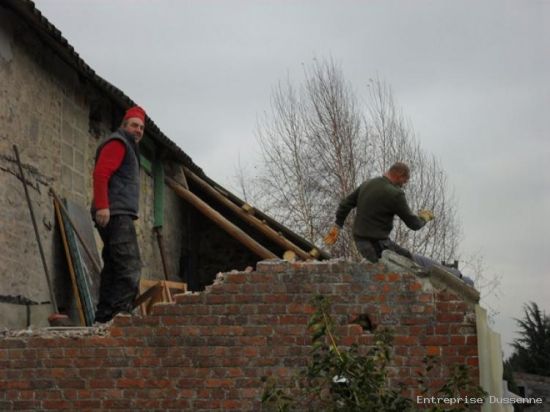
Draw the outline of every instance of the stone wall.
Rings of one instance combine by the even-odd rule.
[[[31,54],[25,51],[29,48],[43,50],[42,44],[25,30],[10,13],[0,9],[0,35],[2,47],[0,53],[0,200],[1,216],[0,245],[2,252],[0,263],[0,295],[19,296],[35,302],[49,301],[49,294],[21,181],[16,177],[18,173],[12,145],[18,145],[49,268],[54,275],[59,272],[53,255],[54,219],[52,203],[47,190],[53,184],[64,195],[69,195],[73,186],[71,172],[62,180],[64,161],[69,161],[69,153],[63,150],[63,143],[70,139],[78,142],[79,154],[87,153],[85,127],[75,127],[82,119],[85,108],[77,96],[76,77],[55,55],[38,52]],[[45,64],[56,69],[48,72],[42,69]],[[77,117],[67,122],[68,111]],[[74,198],[82,197],[82,189],[74,194]],[[73,160],[70,166],[77,170]],[[8,308],[2,307],[4,314]]]
[[[310,338],[306,326],[313,309],[309,302],[314,295],[321,294],[332,300],[336,332],[341,345],[359,344],[363,348],[373,344],[373,333],[351,322],[359,313],[368,315],[375,327],[386,326],[394,332],[391,370],[393,383],[406,383],[406,395],[413,396],[418,390],[417,372],[423,369],[423,359],[427,354],[436,358],[438,364],[429,374],[426,384],[433,389],[447,381],[453,364],[467,365],[475,382],[479,379],[474,303],[452,284],[430,277],[424,278],[380,264],[355,264],[339,261],[289,264],[283,261],[260,261],[255,272],[233,272],[220,275],[214,284],[201,293],[176,295],[176,303],[155,305],[152,315],[145,317],[118,317],[105,329],[92,328],[73,332],[39,331],[27,336],[6,336],[0,340],[0,409],[58,410],[63,409],[191,410],[196,411],[226,410],[257,411],[261,409],[262,377],[274,375],[291,385],[295,373],[308,362]]]
[[[0,210],[0,245],[2,258],[0,262],[0,307],[3,315],[0,321],[0,327],[21,328],[29,325],[44,325],[51,310],[48,288],[30,216],[12,146],[18,146],[49,270],[57,289],[57,298],[60,307],[66,306],[67,291],[71,287],[56,225],[52,198],[47,194],[51,187],[60,195],[88,209],[91,201],[91,177],[97,145],[102,138],[110,133],[115,109],[107,96],[103,96],[52,51],[23,23],[9,11],[0,8]],[[142,169],[141,219],[138,225],[139,240],[145,264],[144,274],[163,276],[156,238],[152,236],[153,214],[153,186],[151,177]],[[102,120],[94,122],[92,132],[90,111],[92,97]],[[172,208],[165,213],[179,224],[184,211]],[[169,248],[172,267],[177,268],[179,263],[179,253],[175,253]],[[183,231],[185,227],[179,226],[171,230]],[[25,302],[30,303],[28,317]]]

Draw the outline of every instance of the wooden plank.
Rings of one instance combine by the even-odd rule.
[[[309,254],[287,239],[280,233],[274,230],[263,221],[254,216],[253,208],[249,204],[244,204],[240,207],[234,203],[202,179],[196,175],[189,169],[184,167],[184,171],[189,178],[198,185],[207,193],[232,211],[248,224],[255,228],[272,241],[280,246],[285,250],[290,250],[292,251],[303,260],[307,260],[318,257]]]
[[[182,282],[160,280],[140,279],[140,292],[141,294],[134,303],[134,307],[139,305],[142,315],[150,314],[152,308],[155,303],[164,302],[173,302],[171,289],[181,292],[185,292],[187,289],[186,283]]]
[[[65,224],[65,231],[70,254],[77,284],[82,303],[86,325],[91,326],[95,319],[95,306],[90,286],[90,273],[88,268],[82,258],[78,245],[74,231],[69,225]],[[64,222],[67,220],[65,215],[62,211],[62,218]]]
[[[167,281],[160,281],[167,285],[170,289],[175,289],[180,290],[184,292],[187,291],[187,284],[183,282]]]
[[[95,239],[93,221],[91,217],[89,208],[85,207],[66,199],[66,208],[65,215],[69,221],[78,240],[77,244],[77,248],[86,269],[87,277],[87,281],[93,301],[95,307],[99,301],[100,277],[101,270],[100,259]]]
[[[50,192],[56,201],[58,206],[62,212],[64,217],[68,222],[76,235],[89,261],[93,266],[94,270],[99,274],[101,271],[101,267],[99,263],[99,257],[95,243],[93,232],[92,222],[89,210],[85,210],[81,207],[67,201],[67,209],[51,187]]]
[[[59,226],[59,227],[63,245],[69,271],[73,293],[75,299],[77,312],[79,317],[80,325],[84,326],[86,325],[86,321],[83,310],[82,303],[76,280],[76,277],[70,252],[66,234],[63,220],[58,202],[58,201],[55,197],[53,201],[56,218]]]
[[[182,291],[187,291],[187,285],[185,282],[181,282],[161,280],[141,279],[140,282],[140,287],[142,287],[146,289],[159,284],[164,285],[171,289],[176,289]]]
[[[140,292],[140,294],[135,300],[133,303],[134,308],[143,304],[154,295],[155,295],[162,286],[158,283],[154,285],[153,285],[143,292]]]
[[[278,258],[275,254],[264,247],[240,229],[198,197],[169,177],[166,177],[165,180],[175,193],[197,209],[201,213],[211,220],[230,235],[262,259],[269,259]]]

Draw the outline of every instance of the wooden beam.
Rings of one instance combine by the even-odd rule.
[[[203,190],[235,213],[243,220],[255,228],[275,243],[282,247],[283,249],[292,251],[302,259],[307,260],[319,257],[311,255],[287,239],[280,233],[279,233],[253,215],[253,210],[251,206],[245,203],[242,208],[238,206],[202,179],[196,175],[189,169],[184,167],[185,174]]]
[[[239,228],[232,223],[194,194],[169,177],[165,177],[165,180],[168,185],[177,195],[181,197],[194,207],[205,216],[211,220],[230,235],[262,259],[269,259],[278,258],[275,254],[261,245]]]
[[[80,295],[77,284],[72,260],[66,235],[63,219],[60,208],[60,205],[57,198],[55,196],[53,200],[55,213],[58,222],[63,245],[65,254],[67,260],[67,264],[71,280],[72,288],[76,303],[78,315],[79,315],[80,325],[86,326],[86,322]]]
[[[157,283],[152,286],[148,288],[145,292],[141,293],[134,301],[132,307],[134,308],[144,303],[149,299],[156,294],[161,290],[162,286],[160,283]]]

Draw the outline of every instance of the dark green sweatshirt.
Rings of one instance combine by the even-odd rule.
[[[393,220],[395,215],[399,216],[408,227],[413,230],[418,230],[425,225],[425,221],[421,219],[411,211],[407,203],[404,191],[399,187],[395,185],[385,176],[380,176],[364,182],[352,193],[340,202],[336,215],[336,225],[342,227],[346,218],[352,209],[356,207],[357,211],[353,227],[354,236],[373,239],[387,239],[393,228]]]

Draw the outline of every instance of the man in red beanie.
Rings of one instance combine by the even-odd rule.
[[[140,162],[138,144],[144,134],[145,112],[141,107],[135,106],[127,110],[120,127],[99,145],[96,154],[96,160],[93,175],[93,187],[92,216],[104,244],[102,255],[104,264],[100,277],[100,287],[99,300],[95,317],[96,322],[108,322],[118,313],[131,311],[133,302],[138,293],[141,268],[141,262],[134,222],[138,217],[139,201],[139,180]]]

